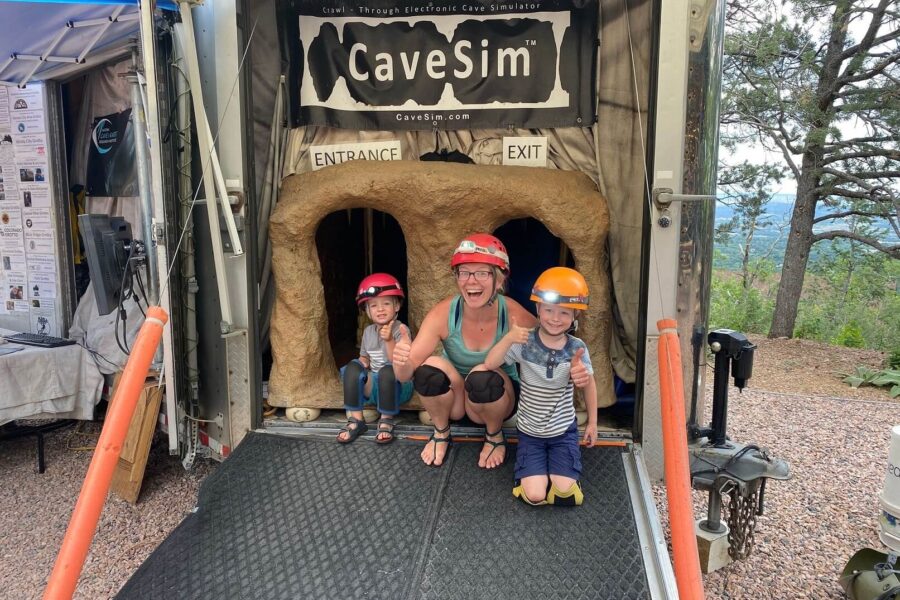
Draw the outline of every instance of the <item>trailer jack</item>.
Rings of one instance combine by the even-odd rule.
[[[715,357],[713,407],[710,428],[701,428],[694,422],[688,424],[690,443],[692,487],[709,493],[707,518],[697,524],[698,534],[708,542],[704,572],[710,572],[734,560],[746,558],[752,551],[757,517],[763,514],[766,479],[786,480],[790,477],[789,466],[786,461],[771,457],[767,450],[751,443],[744,444],[731,440],[726,434],[729,370],[737,388],[742,391],[752,374],[753,353],[756,347],[741,333],[727,329],[717,329],[708,335],[709,346]],[[723,497],[729,497],[727,509],[727,526],[722,521]],[[727,539],[727,558],[722,550]]]

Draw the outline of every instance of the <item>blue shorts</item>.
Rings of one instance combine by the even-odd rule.
[[[394,415],[399,414],[399,408],[392,410],[383,409],[379,396],[379,382],[378,373],[367,370],[365,370],[365,374],[372,379],[371,396],[367,398],[364,395],[364,380],[361,380],[359,386],[360,394],[359,405],[355,407],[345,406],[345,410],[359,410],[366,405],[375,405],[378,411],[383,414]],[[408,402],[411,398],[414,390],[412,381],[405,382],[395,382],[395,390],[396,406],[398,407]],[[340,369],[341,380],[343,383],[346,365]]]
[[[532,436],[519,431],[516,455],[515,474],[515,479],[520,480],[526,477],[540,475],[558,475],[578,480],[581,476],[582,468],[581,450],[579,446],[579,434],[576,421],[574,421],[567,431],[557,436],[546,438]]]

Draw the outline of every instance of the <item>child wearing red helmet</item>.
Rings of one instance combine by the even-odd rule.
[[[395,344],[403,339],[409,340],[409,329],[396,318],[405,295],[397,278],[385,273],[375,273],[363,279],[358,288],[356,302],[373,323],[364,330],[360,346],[360,357],[345,365],[341,370],[345,409],[348,413],[348,421],[337,437],[339,443],[351,443],[368,430],[362,413],[364,404],[375,404],[380,416],[375,441],[381,445],[394,441],[395,416],[399,413],[399,406],[410,400],[414,386],[409,382],[402,383],[396,380],[390,361]]]

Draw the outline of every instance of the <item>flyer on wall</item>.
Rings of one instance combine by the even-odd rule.
[[[53,227],[52,222],[52,216],[49,208],[23,208],[22,215],[26,230],[45,230],[52,231]]]
[[[0,249],[0,268],[5,271],[26,271],[27,267],[24,250],[20,247],[18,248]]]
[[[51,310],[55,310],[56,304],[55,299],[41,298],[33,298],[29,300],[32,310],[36,308],[41,308]]]
[[[55,310],[51,309],[38,308],[31,310],[31,321],[32,333],[54,336],[58,335],[56,324]]]
[[[51,299],[55,299],[57,296],[56,279],[54,274],[44,273],[30,273],[28,280],[28,290],[30,298]]]
[[[28,224],[28,219],[26,219],[26,227],[25,231],[26,247],[29,254],[54,254],[55,250],[54,245],[54,234],[52,230],[34,229],[29,229]]]
[[[10,127],[9,112],[9,92],[7,86],[0,85],[0,133],[9,131]]]
[[[37,254],[35,255],[28,255],[27,258],[28,269],[29,273],[51,273],[55,275],[57,270],[55,256]]]

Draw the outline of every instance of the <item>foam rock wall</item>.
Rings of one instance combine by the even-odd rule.
[[[592,357],[601,408],[615,403],[609,353],[612,319],[606,244],[610,224],[606,201],[589,178],[578,172],[524,167],[492,166],[410,161],[378,162],[353,161],[320,170],[291,176],[284,180],[277,207],[270,221],[276,294],[271,330],[271,340],[274,363],[269,385],[269,404],[279,407],[343,408],[339,378],[328,336],[328,319],[315,234],[320,222],[331,212],[354,208],[372,208],[392,215],[402,227],[407,249],[409,323],[414,334],[429,309],[439,300],[456,292],[455,282],[449,270],[449,258],[460,239],[475,231],[492,231],[512,219],[533,217],[569,247],[577,268],[586,278],[591,291],[590,308],[580,321],[578,335],[586,341]],[[416,396],[406,408],[422,407]]]

